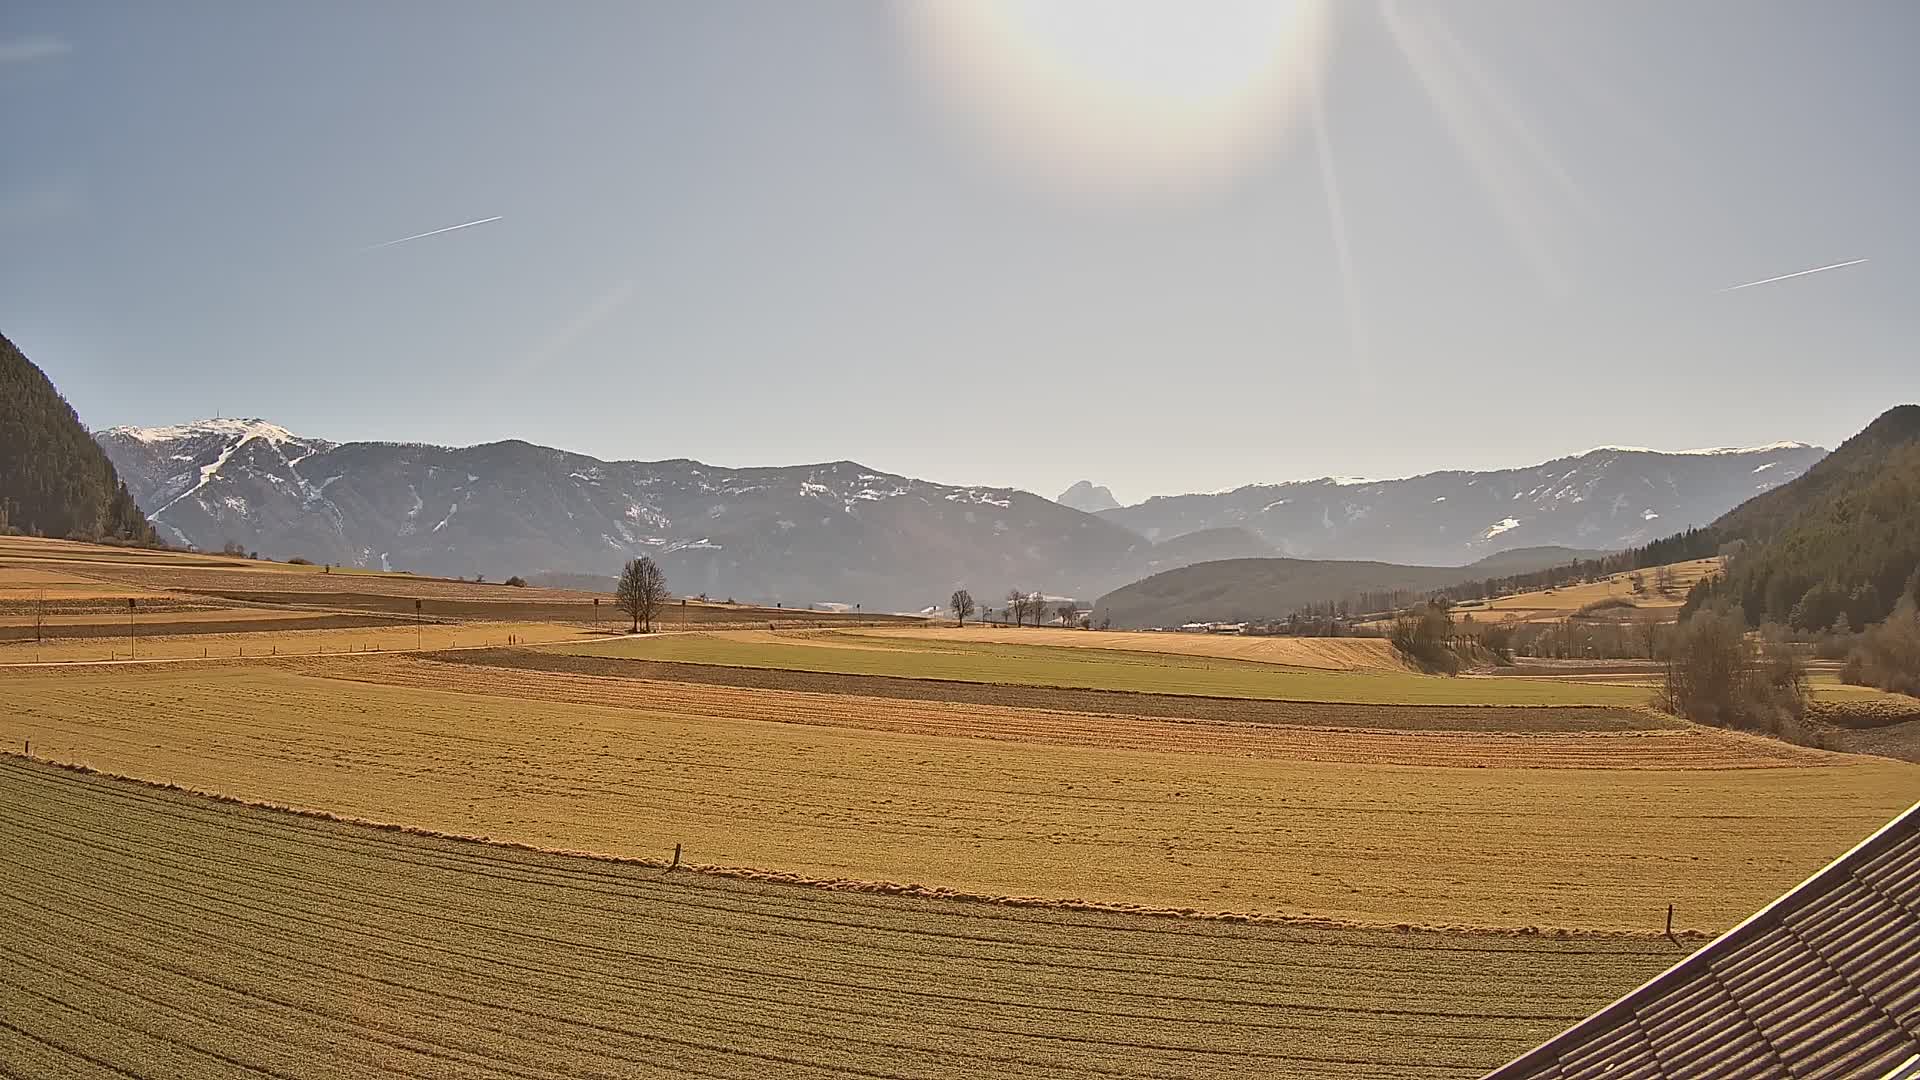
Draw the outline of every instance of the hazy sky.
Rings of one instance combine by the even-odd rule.
[[[1318,53],[1303,30],[1265,49],[1259,89],[1224,113],[1182,113],[1201,80],[1243,63],[1251,34],[1081,24],[1083,2],[1037,39],[1008,38],[868,0],[665,3],[11,3],[0,17],[0,327],[55,379],[90,426],[258,414],[310,435],[471,443],[515,437],[612,458],[692,457],[729,466],[848,459],[933,480],[1016,485],[1050,495],[1085,475],[1125,499],[1259,481],[1527,464],[1604,443],[1676,448],[1800,439],[1832,445],[1890,405],[1919,398],[1919,6],[1908,2],[1511,1],[1337,5]],[[1860,257],[1868,263],[1728,294],[1726,286]],[[369,245],[497,214],[503,220],[375,250]],[[1351,303],[1329,212],[1328,175],[1344,222]],[[1332,173],[1312,133],[1316,83]]]

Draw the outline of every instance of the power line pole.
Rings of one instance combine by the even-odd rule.
[[[135,598],[128,598],[129,622],[129,659],[133,660],[135,645],[135,611],[137,602]]]

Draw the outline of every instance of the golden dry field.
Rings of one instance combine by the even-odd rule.
[[[0,757],[0,958],[0,1076],[319,1079],[356,1076],[511,1078],[614,1077],[1010,1077],[1139,1080],[1246,1076],[1467,1078],[1511,1057],[1681,956],[1683,947],[1656,937],[1575,937],[1325,929],[980,904],[821,890],[447,840],[273,812]]]
[[[0,882],[10,935],[0,934],[0,1076],[976,1076],[1475,1076],[1666,965],[1699,938],[1658,936],[1669,902],[1682,929],[1727,928],[1920,797],[1920,766],[1697,727],[1651,711],[1644,677],[1442,679],[1401,669],[1379,643],[870,626],[817,613],[692,604],[666,612],[663,635],[629,639],[573,594],[36,541],[0,541],[0,637],[38,629],[51,640],[0,642],[0,751],[38,759],[0,758]],[[125,598],[138,588],[136,662],[124,661]],[[1882,753],[1891,727],[1840,744]]]
[[[863,637],[897,636],[910,640],[935,640],[1146,652],[1250,661],[1293,667],[1351,671],[1409,671],[1413,670],[1385,639],[1264,637],[1217,634],[1082,630],[1038,627],[1021,629],[998,626],[970,626],[963,628],[945,625],[901,630],[881,630],[863,633]]]
[[[1883,759],[1832,754],[1724,732],[1675,727],[1567,735],[1377,729],[1360,732],[1106,716],[1026,709],[586,676],[382,656],[256,664],[126,665],[0,672],[0,745],[31,743],[37,756],[248,799],[555,849],[656,857],[683,843],[690,863],[774,871],[816,881],[891,882],[990,897],[1027,897],[1176,910],[1304,916],[1365,923],[1646,930],[1675,901],[1682,925],[1717,930],[1732,924],[1914,800],[1920,768]]]
[[[1488,601],[1467,602],[1455,606],[1453,613],[1457,620],[1471,614],[1476,622],[1531,622],[1554,621],[1574,615],[1587,605],[1614,599],[1630,601],[1632,608],[1616,608],[1606,613],[1609,618],[1672,622],[1676,618],[1689,589],[1702,578],[1717,572],[1722,561],[1719,556],[1671,564],[1675,586],[1665,595],[1655,589],[1656,568],[1639,571],[1647,590],[1639,596],[1633,593],[1628,573],[1618,573],[1594,582],[1504,596]]]
[[[921,634],[849,629],[770,634],[763,632],[709,632],[609,638],[557,647],[557,652],[609,660],[689,664],[1068,689],[1117,690],[1244,699],[1374,704],[1529,706],[1642,706],[1651,696],[1641,689],[1550,679],[1455,679],[1431,677],[1403,669],[1340,669],[1301,667],[1178,652],[955,640]]]
[[[399,573],[345,570],[186,552],[124,548],[24,537],[0,537],[0,663],[40,662],[271,655],[377,650],[466,648],[500,644],[579,642],[620,632],[626,624],[607,595],[425,578]],[[776,609],[689,600],[670,604],[659,617],[662,629],[917,625],[921,620]],[[129,599],[137,601],[129,643]]]

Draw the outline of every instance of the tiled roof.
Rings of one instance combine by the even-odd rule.
[[[1665,972],[1547,1043],[1489,1075],[1487,1080],[1680,1080],[1684,1078],[1860,1078],[1882,1080],[1909,1076],[1920,1050],[1920,803],[1795,889]]]

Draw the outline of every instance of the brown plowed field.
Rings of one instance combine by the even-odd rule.
[[[1677,729],[1683,724],[1648,710],[1593,706],[1478,706],[1349,704],[1032,686],[690,663],[576,655],[544,650],[502,649],[451,653],[430,658],[447,664],[654,681],[665,681],[820,694],[843,694],[906,701],[938,701],[964,705],[1015,706],[1073,712],[1343,728],[1518,732],[1594,732]]]
[[[1133,1080],[1246,1076],[1470,1078],[1527,1048],[1682,955],[1665,939],[1310,929],[935,901],[781,886],[385,831],[266,811],[0,757],[0,1075],[39,1078],[219,1078],[268,1075],[287,1080],[406,1076],[528,1080],[571,1078],[1043,1078]]]
[[[1729,736],[1590,736],[1616,751],[1616,765],[1748,745],[1770,750],[1772,768],[1538,768],[1532,754],[1582,754],[1550,736],[1436,738],[1431,750],[1477,767],[1419,767],[1250,752],[1260,745],[1418,759],[1428,736],[1360,736],[1344,751],[1342,733],[1166,724],[1166,735],[1214,741],[1180,751],[1097,745],[1142,721],[1010,711],[983,723],[1060,725],[1044,738],[956,738],[881,728],[898,723],[949,731],[983,708],[830,695],[774,698],[695,684],[581,682],[581,695],[614,694],[618,706],[477,692],[487,669],[419,662],[416,670],[444,672],[444,689],[367,683],[239,664],[12,671],[0,675],[0,742],[32,741],[35,755],[239,797],[550,848],[657,857],[684,843],[689,862],[782,871],[813,879],[927,884],[982,896],[1057,898],[1181,910],[1311,916],[1364,923],[1629,929],[1654,927],[1674,900],[1683,926],[1722,928],[1755,910],[1912,801],[1920,770],[1903,763],[1806,751]],[[365,677],[392,658],[337,660],[339,674]]]

